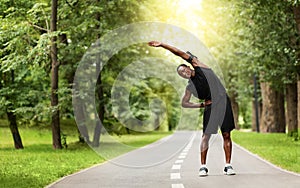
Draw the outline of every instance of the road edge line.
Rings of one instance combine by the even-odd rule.
[[[293,175],[298,176],[300,177],[300,174],[295,172],[284,169],[270,162],[258,155],[253,153],[245,148],[236,143],[233,143],[235,147],[237,147],[242,150],[254,157],[267,164],[274,168],[286,173]]]

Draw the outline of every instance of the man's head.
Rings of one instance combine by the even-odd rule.
[[[186,79],[190,79],[190,78],[192,75],[192,69],[188,66],[185,64],[180,64],[177,68],[177,73],[182,77]]]

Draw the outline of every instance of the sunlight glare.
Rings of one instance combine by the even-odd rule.
[[[201,1],[203,0],[179,0],[179,1],[178,3],[181,8],[186,9],[194,8],[201,5]]]
[[[202,6],[202,0],[178,0],[177,3],[177,16],[181,17],[181,19],[185,20],[185,22],[189,24],[188,25],[188,28],[190,31],[197,30],[201,24],[201,15],[199,15],[199,11],[201,10]],[[188,22],[186,20],[190,20]]]

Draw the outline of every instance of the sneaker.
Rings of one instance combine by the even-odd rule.
[[[227,175],[235,175],[236,174],[232,167],[233,166],[225,166],[224,170],[224,174]]]
[[[208,174],[208,169],[205,167],[201,167],[199,171],[199,176],[202,177],[209,175]]]

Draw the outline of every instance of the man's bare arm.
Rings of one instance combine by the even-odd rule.
[[[191,95],[192,95],[190,91],[186,89],[185,93],[182,99],[182,104],[181,102],[182,107],[187,108],[203,108],[207,106],[212,104],[213,103],[209,100],[204,102],[198,103],[194,103],[190,102]]]
[[[183,51],[175,47],[161,42],[156,41],[152,41],[147,44],[150,46],[157,47],[161,47],[166,49],[185,60],[188,60],[190,57],[190,55]],[[209,67],[199,61],[196,57],[194,57],[191,62],[192,66],[195,67],[199,66],[200,67],[208,68]]]
[[[160,47],[164,48],[168,50],[174,54],[184,59],[185,60],[187,60],[189,57],[189,55],[185,52],[175,47],[161,42],[156,41],[152,41],[148,43],[150,47],[151,46],[156,47]]]
[[[198,108],[205,107],[201,105],[203,104],[194,103],[191,103],[190,100],[191,96],[191,92],[190,91],[186,89],[185,93],[182,99],[182,104],[181,102],[182,107],[187,108]]]

